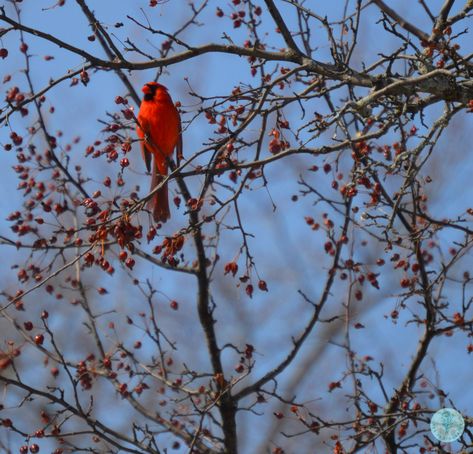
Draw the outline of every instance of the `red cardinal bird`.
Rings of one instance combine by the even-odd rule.
[[[156,82],[149,82],[142,87],[144,95],[138,115],[137,135],[142,141],[142,154],[148,171],[150,171],[151,163],[151,157],[154,156],[152,170],[151,191],[162,181],[163,176],[167,175],[168,169],[167,159],[171,157],[176,147],[178,162],[182,155],[182,141],[180,116],[166,87]],[[167,183],[152,197],[148,204],[148,208],[152,211],[155,222],[166,222],[170,217]]]

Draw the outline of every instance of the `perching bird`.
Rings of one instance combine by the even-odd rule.
[[[167,159],[172,156],[174,149],[176,149],[178,160],[182,157],[182,140],[180,115],[171,98],[166,87],[156,82],[149,82],[142,87],[144,95],[138,115],[137,135],[141,140],[142,155],[148,171],[150,171],[152,155],[154,159],[152,170],[151,191],[162,181],[163,176],[167,175],[168,169]],[[155,222],[166,222],[170,217],[167,182],[150,200],[147,206],[152,212]]]

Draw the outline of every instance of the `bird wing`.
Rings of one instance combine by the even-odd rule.
[[[149,135],[149,123],[146,118],[142,115],[138,115],[138,119],[139,125],[137,125],[136,130],[138,136],[141,141],[141,146],[142,156],[146,166],[147,171],[150,172],[151,166],[152,154],[147,145],[146,139]]]
[[[177,142],[176,147],[176,157],[177,165],[179,168],[180,162],[183,158],[183,147],[182,132],[182,128],[181,121],[179,113],[177,113],[178,117],[178,129],[179,133]]]

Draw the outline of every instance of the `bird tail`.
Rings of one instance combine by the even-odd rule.
[[[168,197],[168,183],[164,184],[150,200],[147,205],[151,212],[152,212],[154,221],[163,223],[167,221],[170,217],[170,213]],[[151,191],[162,182],[164,176],[160,174],[155,164],[153,168],[151,184]]]

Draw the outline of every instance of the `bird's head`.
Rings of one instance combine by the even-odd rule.
[[[154,99],[155,95],[158,91],[165,90],[163,91],[167,92],[167,88],[161,84],[160,84],[156,82],[147,82],[142,88],[142,92],[145,94],[144,99],[148,101]]]

